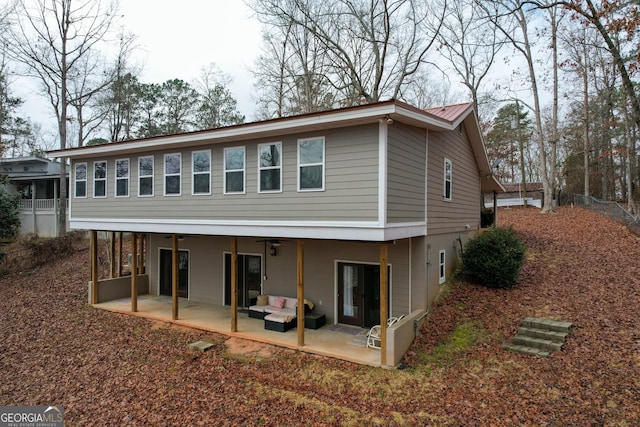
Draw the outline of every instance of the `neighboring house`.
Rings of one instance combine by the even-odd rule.
[[[60,201],[60,163],[43,158],[32,156],[30,157],[6,158],[0,159],[0,175],[7,176],[9,180],[8,192],[21,194],[21,202],[19,210],[21,225],[19,231],[19,235],[36,235],[42,237],[56,237],[58,233],[58,208]]]
[[[387,317],[405,315],[405,322],[382,345],[381,365],[395,365],[413,339],[417,324],[456,265],[461,245],[479,230],[482,194],[503,191],[491,173],[472,103],[422,110],[398,101],[386,102],[190,133],[49,152],[52,157],[71,159],[70,228],[143,234],[149,294],[173,295],[174,319],[177,315],[178,296],[197,302],[231,306],[231,332],[235,332],[236,309],[251,306],[259,293],[309,299],[316,304],[314,311],[326,314],[327,325],[344,324],[367,328],[384,322]],[[97,269],[93,267],[91,302],[99,303]],[[299,346],[304,342],[304,328],[298,328]],[[238,259],[236,276],[232,277],[233,259]],[[137,297],[132,295],[132,310],[136,311]],[[237,302],[231,299],[236,288]]]
[[[526,185],[526,191],[523,191],[523,187],[521,183],[504,183],[502,184],[505,190],[504,192],[497,195],[497,207],[518,206],[524,206],[524,196],[526,192],[526,196],[527,204],[529,207],[534,206],[541,209],[544,199],[544,194],[543,187],[541,182],[528,182]],[[487,208],[493,207],[493,197],[485,195],[484,201]]]

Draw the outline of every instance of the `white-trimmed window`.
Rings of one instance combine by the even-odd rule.
[[[75,198],[85,198],[87,195],[87,163],[75,163],[75,192],[74,194]]]
[[[181,153],[164,154],[164,196],[181,196]]]
[[[282,185],[281,161],[282,145],[279,143],[258,144],[259,192],[277,192],[281,191]]]
[[[138,157],[138,177],[139,181],[138,190],[138,196],[143,197],[154,196],[154,158],[155,157],[151,156]]]
[[[94,164],[94,179],[93,183],[94,187],[94,197],[99,198],[106,197],[107,171],[107,161],[95,161]]]
[[[319,191],[324,190],[324,172],[325,168],[324,161],[325,157],[324,140],[323,136],[318,138],[303,139],[298,141],[298,191]]]
[[[116,176],[115,197],[129,197],[129,184],[130,164],[129,159],[121,159],[116,161]]]
[[[440,250],[439,253],[439,284],[443,284],[446,280],[446,254],[445,250]]]
[[[196,151],[192,152],[192,194],[197,195],[211,195],[211,150],[205,150],[203,151]]]
[[[245,191],[245,146],[240,147],[224,148],[224,194],[243,194]]]
[[[444,158],[444,181],[443,194],[444,200],[450,201],[452,198],[452,164],[451,160]]]

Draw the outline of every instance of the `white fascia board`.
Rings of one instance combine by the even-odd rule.
[[[159,220],[105,219],[71,218],[69,228],[76,229],[110,231],[131,231],[148,233],[167,234],[219,235],[245,237],[269,237],[292,238],[325,239],[367,241],[384,241],[425,235],[425,223],[416,223],[396,224],[381,228],[377,222],[321,222],[279,223],[256,221],[225,221]]]

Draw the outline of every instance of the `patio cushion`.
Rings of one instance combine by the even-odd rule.
[[[257,300],[256,305],[260,306],[264,306],[268,305],[268,296],[266,295],[259,295],[257,298]]]

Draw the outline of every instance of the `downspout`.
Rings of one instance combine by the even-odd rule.
[[[430,276],[430,269],[431,265],[430,256],[431,244],[427,244],[427,256],[426,267],[427,271],[426,272],[427,308],[423,314],[414,319],[414,338],[417,337],[418,333],[419,322],[430,313],[431,310],[429,294],[430,282],[429,280]]]
[[[36,237],[38,235],[37,230],[36,209],[36,184],[35,180],[32,180],[31,184],[32,190],[31,200],[32,204],[32,213],[33,229],[33,233]]]

